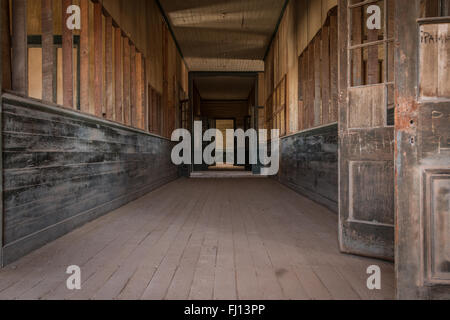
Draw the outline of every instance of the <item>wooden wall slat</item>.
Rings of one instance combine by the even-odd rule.
[[[28,61],[27,38],[27,0],[14,0],[12,3],[12,25],[14,26],[12,32],[12,89],[17,92],[24,95],[28,95]]]
[[[131,104],[130,97],[130,46],[128,38],[123,38],[124,47],[123,48],[124,52],[123,57],[124,55],[123,66],[123,98],[124,118],[124,122],[127,126],[131,124],[130,102]]]
[[[154,129],[154,133],[159,134],[161,134],[162,119],[161,108],[161,103],[160,96],[157,91],[153,88],[153,117]]]
[[[168,40],[168,31],[167,24],[163,23],[163,81],[163,89],[161,105],[161,111],[163,120],[162,121],[160,131],[163,137],[168,136],[169,128],[169,71],[168,67],[169,67],[168,63],[169,59]]]
[[[329,43],[330,39],[329,38],[329,26],[327,23],[322,30],[322,38],[321,59],[322,73],[321,78],[322,82],[321,84],[322,96],[322,124],[328,124],[330,117],[330,64]]]
[[[138,128],[143,129],[143,117],[142,119],[143,111],[142,86],[142,54],[139,52],[137,52],[135,57],[136,71],[136,76],[135,74],[136,81],[136,85],[135,89],[136,93],[136,108],[135,113],[136,121],[135,126]]]
[[[2,48],[2,77],[3,79],[2,84],[2,88],[7,90],[11,90],[11,47],[10,14],[10,10],[9,1],[1,1],[1,12],[0,23],[2,42],[1,40]]]
[[[3,101],[5,121],[3,132],[5,139],[5,163],[10,170],[4,171],[4,219],[5,225],[4,244],[9,246],[5,261],[8,263],[83,224],[117,208],[139,197],[168,182],[177,178],[177,168],[170,161],[171,142],[166,140],[116,126],[102,120],[94,120],[68,112],[36,107],[36,103],[28,99],[14,98],[10,95],[8,101]]]
[[[102,21],[102,7],[100,3],[94,3],[94,39],[95,73],[94,79],[95,93],[95,115],[98,117],[103,117],[103,54],[102,50],[103,46]]]
[[[114,119],[114,102],[113,79],[113,30],[112,19],[111,15],[106,17],[105,32],[105,78],[106,112],[106,117],[109,121]]]
[[[364,76],[363,71],[363,53],[362,49],[356,49],[352,51],[352,83],[354,86],[358,86],[362,85],[364,80],[363,77]],[[353,45],[362,44],[363,31],[362,26],[362,7],[352,9],[352,25]]]
[[[54,38],[53,23],[53,17],[52,0],[42,0],[42,8],[41,6],[42,14],[42,101],[54,102],[54,66],[55,58]]]
[[[330,122],[338,122],[338,98],[339,100],[338,82],[338,26],[337,15],[331,15],[330,18],[330,94],[331,98],[330,111]]]
[[[370,46],[368,49],[367,73],[367,84],[376,84],[380,83],[380,76],[379,53],[379,48],[381,48],[377,45],[375,46]],[[368,30],[368,41],[370,42],[379,40],[378,37],[378,30]]]
[[[315,69],[314,71],[315,63],[315,49],[314,42],[312,42],[311,45],[308,50],[309,55],[308,68],[308,75],[309,79],[308,90],[308,99],[307,103],[308,103],[307,107],[308,119],[308,128],[312,128],[314,125],[314,109],[315,87]]]
[[[88,113],[90,112],[89,101],[89,81],[90,77],[89,70],[89,54],[90,56],[89,47],[89,0],[80,0],[81,18],[80,46],[80,110],[83,112]]]
[[[314,43],[315,50],[314,59],[314,85],[315,89],[314,102],[314,113],[313,126],[320,126],[322,123],[322,108],[321,85],[321,34],[319,33],[316,37]]]
[[[131,122],[131,126],[133,127],[137,127],[137,94],[136,87],[137,89],[136,68],[136,48],[134,44],[131,44],[130,49],[130,106]]]
[[[145,131],[149,131],[148,112],[148,92],[147,67],[146,60],[143,56],[142,61],[142,81],[143,79],[142,87],[142,91],[143,111],[143,123],[144,129]]]
[[[153,93],[152,88],[149,84],[147,89],[148,99],[148,115],[147,113],[148,120],[147,118],[148,124],[148,128],[149,132],[153,132]]]
[[[114,32],[115,40],[115,49],[114,47],[115,52],[114,56],[115,72],[115,121],[123,123],[123,71],[122,67],[123,57],[123,44],[121,32],[120,28],[115,28]]]
[[[69,6],[72,5],[72,0],[63,0],[62,5],[63,26],[62,27],[62,39],[63,79],[63,106],[74,108],[74,95],[73,88],[74,84],[73,61],[73,31],[68,28],[65,23],[68,19],[70,15],[66,11]]]

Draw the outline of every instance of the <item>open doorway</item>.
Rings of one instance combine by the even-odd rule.
[[[206,72],[192,72],[190,75],[190,97],[192,108],[192,116],[193,122],[202,122],[202,134],[211,129],[215,129],[221,133],[223,139],[216,141],[216,155],[218,152],[223,154],[223,160],[210,164],[194,164],[191,171],[195,173],[208,172],[245,172],[251,174],[254,168],[249,162],[248,140],[246,143],[246,164],[238,164],[236,153],[236,143],[234,144],[226,141],[226,130],[236,130],[240,129],[244,131],[251,129],[258,129],[257,105],[258,99],[257,94],[258,74],[253,72],[248,73],[220,72],[216,73]],[[234,163],[227,163],[227,155],[229,160],[232,153],[234,153]],[[204,149],[212,142],[203,142],[203,149]]]

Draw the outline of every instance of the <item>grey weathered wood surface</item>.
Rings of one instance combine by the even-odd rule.
[[[340,254],[337,240],[337,216],[325,208],[270,179],[179,179],[81,227],[38,250],[0,271],[0,299],[251,299],[394,299],[394,273],[392,263]],[[366,286],[366,267],[376,264],[382,268],[382,291],[369,291]],[[66,267],[74,264],[81,267],[82,291],[69,291],[66,286]]]
[[[392,182],[394,178],[394,128],[387,125],[387,97],[384,85],[374,84],[376,67],[372,60],[369,64],[369,85],[365,86],[351,87],[348,56],[349,34],[351,26],[348,8],[349,0],[339,0],[339,71],[339,205],[340,223],[339,227],[340,247],[343,252],[386,259],[394,261],[394,241],[395,235],[394,212],[394,186]],[[371,52],[368,58],[374,60]]]
[[[4,201],[4,262],[8,263],[91,220],[145,194],[155,188],[177,178],[177,169],[170,161],[171,141],[102,120],[67,112],[63,109],[49,108],[25,99],[18,99],[8,94],[3,100]]]
[[[281,139],[280,152],[280,171],[278,177],[279,181],[306,196],[326,206],[331,210],[338,213],[338,129],[336,124],[317,129],[310,130]]]

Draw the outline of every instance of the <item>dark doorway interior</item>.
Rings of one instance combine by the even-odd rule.
[[[241,129],[245,131],[251,128],[258,129],[257,124],[254,118],[256,113],[257,99],[256,89],[258,82],[258,77],[257,73],[224,73],[194,72],[190,74],[190,87],[192,111],[192,117],[193,121],[201,121],[203,133],[210,129],[216,129],[220,131],[225,139],[227,129]],[[252,167],[249,163],[245,164],[238,164],[235,156],[235,161],[234,165],[226,164],[226,153],[233,151],[228,149],[225,141],[217,143],[217,151],[224,153],[224,161],[213,165],[202,164],[202,165],[192,165],[192,172],[211,171],[252,171]],[[211,142],[204,142],[202,147],[206,148]]]

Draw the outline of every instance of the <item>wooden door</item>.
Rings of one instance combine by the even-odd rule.
[[[341,252],[392,260],[394,256],[394,127],[388,123],[388,110],[393,108],[393,85],[392,72],[393,12],[394,0],[377,1],[372,4],[379,4],[383,19],[381,29],[369,30],[366,23],[368,7],[373,3],[356,0],[339,0],[339,7],[339,83],[339,137],[340,141],[339,166],[339,200],[339,239]]]
[[[402,21],[397,30],[398,46],[395,54],[398,62],[395,67],[397,99],[396,130],[396,215],[398,227],[396,241],[396,258],[397,296],[401,299],[450,299],[450,1],[396,0],[403,9],[396,12],[396,20]]]

